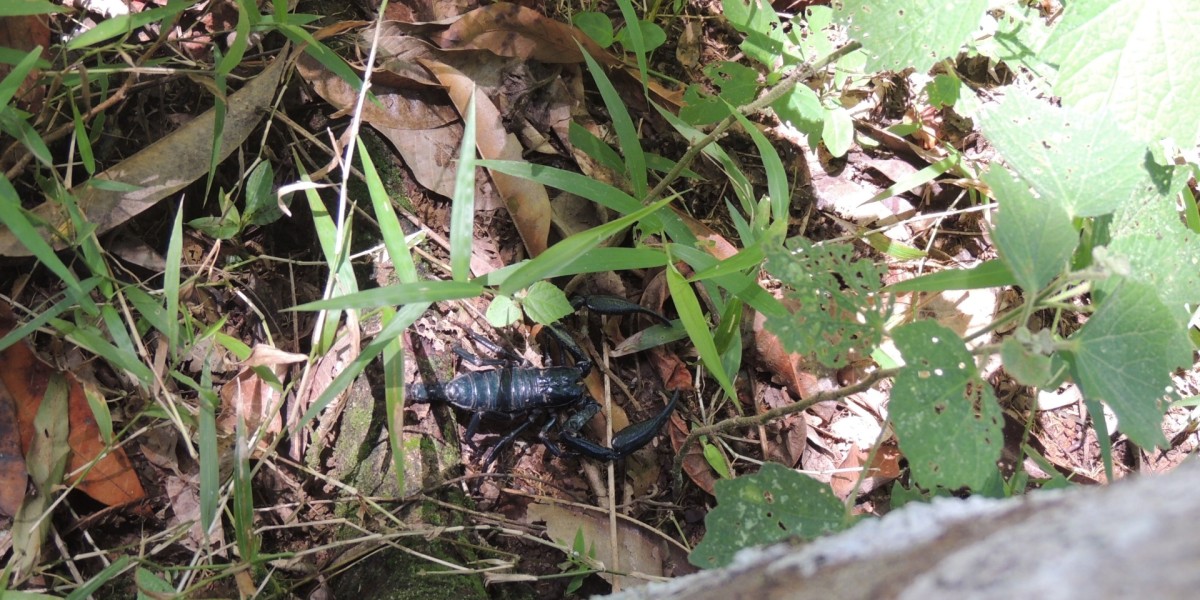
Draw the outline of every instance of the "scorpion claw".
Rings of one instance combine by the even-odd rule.
[[[645,446],[655,437],[670,417],[677,403],[679,390],[676,390],[666,408],[652,419],[631,425],[615,435],[612,442],[612,448],[608,448],[582,437],[578,431],[601,407],[594,403],[572,417],[563,425],[562,441],[574,451],[598,460],[613,461],[623,458]]]

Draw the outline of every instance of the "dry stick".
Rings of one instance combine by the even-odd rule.
[[[778,407],[757,415],[735,417],[706,426],[694,429],[688,434],[674,460],[672,470],[674,491],[678,496],[682,490],[682,472],[683,460],[691,446],[702,436],[726,432],[738,428],[759,425],[782,417],[800,412],[818,403],[835,400],[867,390],[880,380],[892,377],[900,372],[900,368],[880,370],[870,374],[867,378],[854,385],[823,392],[789,405]]]

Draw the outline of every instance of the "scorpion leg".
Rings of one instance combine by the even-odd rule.
[[[511,444],[518,435],[529,426],[534,423],[535,415],[530,414],[528,419],[520,425],[505,435],[494,445],[486,452],[483,458],[483,466],[486,467],[496,458],[498,451]],[[478,416],[478,412],[472,421]]]
[[[613,461],[618,460],[645,446],[655,437],[669,418],[677,403],[678,391],[676,390],[666,408],[652,419],[631,425],[622,430],[615,435],[612,442],[612,449],[583,438],[579,431],[601,408],[598,404],[589,399],[583,408],[564,423],[561,436],[565,444],[574,451],[599,460]]]

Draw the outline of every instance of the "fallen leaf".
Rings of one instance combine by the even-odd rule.
[[[187,186],[208,172],[213,142],[215,111],[211,109],[94,178],[107,184],[102,186],[88,182],[72,188],[71,192],[89,223],[96,225],[91,234],[99,235],[119,225]],[[284,67],[289,61],[285,50],[259,75],[229,97],[218,161],[222,161],[241,145],[261,120],[264,111],[272,105]],[[62,203],[46,202],[31,210],[34,219],[46,223],[49,229],[59,232],[63,237],[42,233],[43,237],[58,250],[66,246],[65,240],[73,239],[71,219]],[[31,252],[5,227],[0,227],[0,256],[28,256]],[[113,182],[138,187],[132,191],[119,191]]]
[[[27,454],[35,435],[34,421],[50,380],[61,375],[67,383],[70,456],[67,473],[73,473],[91,464],[91,468],[76,482],[77,488],[102,503],[112,506],[140,500],[146,495],[122,447],[109,448],[102,438],[100,430],[81,384],[71,373],[58,372],[38,359],[25,342],[19,342],[0,352],[0,380],[13,398],[22,447]],[[0,305],[0,338],[15,326],[10,309],[5,305]]]
[[[627,572],[636,572],[661,578],[664,572],[664,552],[661,541],[658,537],[650,535],[639,525],[622,518],[617,521],[618,563],[614,558],[611,541],[609,517],[604,512],[573,509],[561,505],[532,503],[527,510],[527,521],[532,522],[545,522],[549,538],[567,549],[572,549],[578,532],[582,531],[586,552],[595,551],[595,560],[600,561],[607,568]],[[646,580],[625,576],[619,576],[603,573],[602,577],[611,582],[616,578],[623,589],[646,584]]]
[[[461,115],[466,112],[471,96],[475,93],[476,107],[476,146],[482,158],[493,160],[522,161],[524,152],[516,136],[506,131],[500,112],[487,96],[475,92],[474,81],[453,67],[442,63],[424,59],[420,62],[431,71],[446,88]],[[530,255],[537,256],[547,248],[551,216],[549,198],[544,186],[530,180],[492,171],[490,174]]]
[[[12,516],[16,514],[24,499],[27,485],[27,474],[13,399],[9,394],[6,387],[0,381],[0,514]]]
[[[53,374],[44,383],[44,398],[30,423],[31,439],[25,456],[34,493],[26,498],[13,519],[13,555],[9,565],[19,579],[30,572],[38,562],[46,536],[52,523],[46,512],[50,510],[54,495],[63,479],[64,470],[70,450],[67,441],[69,425],[67,417],[67,381],[59,374]]]
[[[702,444],[693,444],[683,459],[683,470],[696,485],[710,495],[715,496],[714,485],[717,479],[715,474],[704,455]],[[677,413],[672,415],[668,430],[674,452],[678,453],[689,433],[688,425],[680,415]]]
[[[432,40],[445,50],[477,49],[488,50],[498,55],[548,63],[578,63],[584,61],[580,45],[598,62],[609,67],[621,65],[621,60],[610,54],[575,27],[548,18],[534,10],[512,3],[499,2],[467,12],[442,31],[432,36]]]

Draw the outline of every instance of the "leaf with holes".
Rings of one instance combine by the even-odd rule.
[[[896,378],[889,409],[901,450],[908,459],[915,480],[924,488],[979,488],[994,474],[1003,444],[1001,411],[988,385],[980,379],[972,357],[959,337],[950,329],[929,321],[920,321],[898,328],[894,333],[894,339],[907,364]]]
[[[880,342],[891,303],[890,296],[881,293],[884,268],[865,260],[852,260],[854,248],[847,244],[830,244],[815,246],[802,239],[797,239],[791,249],[765,244],[769,271],[793,289],[785,294],[799,306],[793,314],[783,316],[769,315],[768,328],[774,332],[789,352],[813,355],[822,365],[832,368],[845,366],[853,356],[867,353]]]
[[[847,0],[837,12],[839,20],[846,25],[851,38],[861,42],[869,58],[866,67],[868,71],[900,71],[911,66],[918,72],[926,72],[939,60],[955,56],[960,48],[977,29],[989,5],[988,0],[960,0],[953,2],[926,0],[906,0],[882,3],[874,0]]]
[[[705,520],[707,531],[704,538],[689,556],[689,562],[700,568],[717,568],[729,564],[736,552],[744,548],[766,544],[793,537],[810,539],[846,528],[844,507],[827,485],[780,465],[767,462],[757,474],[717,481],[715,485],[718,506],[709,512]]]

